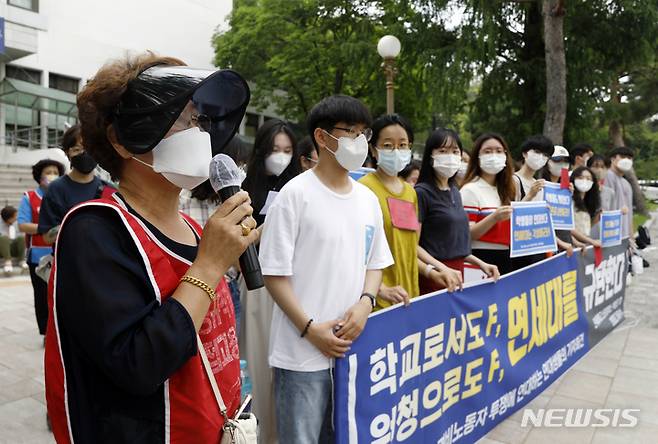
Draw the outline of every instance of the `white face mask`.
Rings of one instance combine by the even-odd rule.
[[[625,172],[626,172],[630,171],[633,166],[633,160],[628,158],[622,158],[617,161],[617,167],[620,171]]]
[[[450,178],[454,176],[460,169],[462,164],[460,155],[452,154],[439,154],[434,156],[433,157],[433,167],[436,173],[445,178]]]
[[[593,186],[593,182],[591,180],[578,178],[574,180],[574,184],[576,189],[581,192],[585,192],[589,191],[592,187]]]
[[[468,162],[464,162],[462,161],[459,168],[457,172],[457,177],[462,178],[464,178],[466,174],[468,167]]]
[[[46,187],[51,183],[60,177],[58,174],[50,174],[42,177],[42,180],[41,185],[45,186]]]
[[[337,161],[342,167],[348,171],[354,171],[361,167],[365,161],[368,153],[368,141],[363,133],[354,139],[347,137],[341,137],[337,138],[325,131],[329,136],[338,141],[338,147],[335,153],[325,146],[325,149],[334,155]]]
[[[411,150],[401,150],[397,149],[391,150],[387,150],[377,149],[378,157],[377,164],[388,176],[395,176],[407,166],[411,159]]]
[[[536,171],[542,168],[548,161],[548,157],[543,154],[537,152],[532,150],[528,150],[525,161],[528,167],[533,170]]]
[[[569,165],[568,163],[564,162],[557,163],[551,160],[550,159],[548,163],[549,171],[552,176],[559,177],[561,174],[562,169],[568,169]]]
[[[265,160],[265,168],[267,173],[271,175],[277,176],[281,175],[291,162],[292,158],[292,154],[280,152],[270,154]]]
[[[210,136],[207,132],[202,132],[197,126],[176,133],[160,141],[152,150],[153,160],[153,165],[149,165],[139,159],[132,157],[137,161],[152,168],[154,172],[162,174],[171,183],[181,188],[190,190],[206,181],[209,176],[209,166],[212,156]]]
[[[496,175],[506,167],[506,155],[501,153],[493,153],[489,154],[484,154],[479,157],[479,163],[482,170],[487,174]]]

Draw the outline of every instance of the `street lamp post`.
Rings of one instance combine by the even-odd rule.
[[[395,65],[395,58],[399,55],[401,48],[400,42],[394,35],[386,35],[381,38],[378,43],[377,48],[378,53],[383,59],[382,67],[386,77],[386,89],[387,93],[386,98],[386,102],[387,114],[392,114],[394,111],[394,78],[397,72]]]

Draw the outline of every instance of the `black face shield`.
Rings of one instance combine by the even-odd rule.
[[[135,79],[129,82],[126,92],[122,96],[113,123],[119,142],[133,154],[143,154],[153,149],[165,136],[190,100],[194,103],[199,113],[208,116],[210,120],[210,133],[214,151],[221,151],[238,129],[247,107],[250,97],[250,90],[245,80],[237,73],[231,70],[210,70],[181,66],[170,66],[158,65],[145,70]]]

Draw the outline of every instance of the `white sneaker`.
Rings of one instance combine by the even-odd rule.
[[[11,263],[5,263],[4,267],[3,269],[4,273],[9,274],[13,272],[13,267]]]
[[[27,265],[26,261],[22,261],[20,264],[21,269],[23,270],[27,270],[28,268],[28,263]]]

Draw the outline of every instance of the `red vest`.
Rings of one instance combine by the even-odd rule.
[[[165,443],[217,443],[220,439],[223,422],[208,378],[198,352],[164,383]],[[239,355],[234,310],[229,290],[223,278],[217,288],[217,297],[210,307],[199,333],[220,391],[228,409],[229,416],[233,416],[240,404],[240,378]],[[163,246],[140,220],[125,209],[120,200],[111,198],[92,201],[80,204],[66,215],[61,225],[78,209],[89,206],[101,206],[113,208],[119,215],[126,229],[135,241],[143,260],[153,288],[153,297],[161,303],[175,291],[181,278],[189,268],[189,262],[173,253]],[[68,417],[68,400],[66,396],[66,374],[64,369],[67,364],[62,358],[57,315],[56,251],[49,286],[49,312],[45,357],[46,401],[53,432],[58,443],[73,443],[73,435]],[[202,229],[190,216],[182,215],[200,236]]]
[[[25,193],[27,197],[28,197],[31,209],[32,223],[38,224],[39,220],[39,215],[42,199],[36,191],[29,191]],[[50,247],[45,242],[42,235],[37,234],[35,235],[26,235],[25,239],[27,248],[36,247]]]

